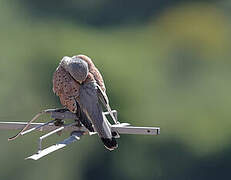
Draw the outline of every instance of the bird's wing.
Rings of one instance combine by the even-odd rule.
[[[86,61],[89,67],[89,75],[93,76],[93,78],[96,82],[97,84],[98,94],[97,94],[99,98],[109,113],[114,122],[117,124],[119,123],[114,116],[110,107],[108,98],[106,94],[106,90],[104,82],[101,74],[97,68],[96,68],[94,64],[90,58],[84,55],[77,55],[77,57],[82,59],[82,60]]]
[[[53,76],[53,92],[58,96],[59,96],[61,104],[70,110],[70,111],[75,113],[77,111],[77,107],[75,99],[79,96],[79,92],[80,84],[74,80],[71,76],[63,67],[59,66],[58,67],[54,73]]]
[[[78,101],[82,109],[88,118],[92,123],[94,126],[95,131],[96,131],[104,144],[105,147],[110,150],[113,150],[118,147],[118,145],[115,139],[112,135],[110,124],[103,113],[102,108],[99,102],[96,84],[95,82],[90,82],[85,84],[80,87],[80,95]]]
[[[90,69],[90,72],[93,74],[96,81],[104,92],[106,91],[105,85],[101,74],[97,68],[95,67],[92,69]]]
[[[96,85],[97,87],[97,91],[98,89],[97,93],[100,100],[105,107],[109,113],[111,117],[115,124],[116,124],[120,123],[118,121],[113,114],[113,113],[110,106],[108,98],[105,92],[105,90],[104,92],[98,84]]]
[[[109,125],[107,121],[105,120],[103,116],[102,109],[98,100],[97,90],[94,82],[90,82],[90,83],[85,84],[80,87],[80,95],[78,99],[79,104],[81,107],[81,108],[87,116],[94,126],[95,129],[98,133],[101,138],[112,138],[111,130]]]

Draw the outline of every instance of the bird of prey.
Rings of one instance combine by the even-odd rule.
[[[111,115],[116,124],[117,122],[111,112],[108,99],[106,94],[106,90],[102,76],[90,58],[84,55],[76,55],[78,56],[69,57],[67,56],[63,57],[59,65],[53,75],[53,90],[56,95],[59,96],[61,104],[70,111],[77,114],[82,124],[91,132],[96,131],[101,139],[105,147],[110,150],[113,150],[118,147],[116,140],[111,131],[110,124],[105,118],[102,113],[103,111],[100,102],[105,106]]]

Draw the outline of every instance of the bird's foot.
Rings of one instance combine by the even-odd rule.
[[[54,125],[56,126],[60,126],[64,125],[64,123],[65,121],[61,119],[55,119]]]

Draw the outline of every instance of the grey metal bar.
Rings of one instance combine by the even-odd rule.
[[[23,128],[27,125],[27,122],[0,122],[0,130],[21,130]],[[60,127],[61,126],[56,126],[52,123],[51,123],[47,124],[47,125],[36,129],[36,131],[49,131],[54,130]],[[81,127],[73,125],[73,126],[66,127],[63,131],[86,131],[88,130],[84,127]],[[30,126],[31,128],[35,128],[35,127],[44,125],[46,123],[31,123]]]
[[[128,126],[121,126],[121,124],[112,125],[111,128],[112,131],[115,131],[120,134],[129,134],[146,135],[159,135],[160,133],[160,128],[158,127],[144,127]]]

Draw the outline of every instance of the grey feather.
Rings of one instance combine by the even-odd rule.
[[[112,138],[112,136],[110,126],[106,119],[103,116],[102,112],[102,108],[99,102],[98,94],[98,90],[97,86],[95,82],[88,82],[90,83],[83,84],[80,88],[79,104],[87,116],[94,126],[94,128],[98,133],[98,135],[102,138]]]

